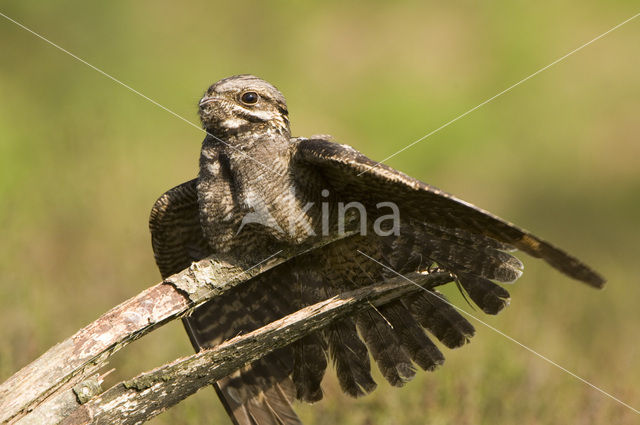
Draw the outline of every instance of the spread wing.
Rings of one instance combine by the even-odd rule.
[[[290,404],[294,396],[294,388],[285,368],[275,366],[282,362],[291,363],[281,358],[287,354],[281,350],[270,355],[217,382],[215,388],[230,417],[238,425],[290,425],[301,424]],[[164,194],[157,200],[152,209],[149,222],[155,259],[163,279],[184,269],[192,263],[211,254],[211,250],[203,236],[200,223],[196,186],[198,181],[194,179],[175,187]],[[210,301],[199,308],[189,317],[182,321],[196,350],[214,346],[246,328],[252,330],[260,324],[242,308],[238,309],[238,302],[252,305],[257,302],[263,303],[269,298],[262,286],[252,285],[234,294],[225,294]],[[263,384],[269,380],[272,384]],[[255,383],[262,382],[262,386]]]
[[[571,277],[594,287],[600,288],[605,284],[605,279],[589,267],[567,253],[527,231],[492,214],[427,184],[412,178],[386,165],[377,163],[350,147],[321,139],[295,139],[293,149],[294,166],[304,169],[314,167],[334,190],[338,191],[346,202],[357,201],[363,203],[368,210],[374,210],[378,202],[389,201],[395,202],[400,210],[401,220],[407,218],[425,223],[447,233],[473,239],[477,236],[512,246],[535,257],[543,259],[554,268]]]

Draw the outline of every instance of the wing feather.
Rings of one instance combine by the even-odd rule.
[[[210,250],[202,234],[199,217],[196,185],[198,180],[194,179],[177,186],[163,194],[155,203],[150,213],[149,226],[151,232],[152,246],[156,262],[163,278],[165,278],[186,268],[194,261],[200,260],[210,254]]]
[[[321,139],[295,139],[293,149],[294,165],[302,168],[315,167],[335,190],[348,202],[357,201],[362,202],[371,211],[375,210],[378,202],[393,200],[398,205],[401,215],[407,215],[414,219],[423,221],[431,225],[449,229],[456,229],[490,238],[521,250],[537,258],[542,258],[549,264],[566,275],[600,289],[604,285],[605,279],[591,268],[565,252],[525,230],[490,213],[436,188],[406,175],[383,164],[377,163],[350,147]]]

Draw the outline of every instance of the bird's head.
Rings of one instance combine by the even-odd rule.
[[[290,135],[288,112],[285,99],[279,90],[269,83],[252,75],[235,75],[221,80],[211,85],[199,103],[199,113],[203,127],[206,131],[217,136],[223,136],[243,130],[273,130],[279,133]]]

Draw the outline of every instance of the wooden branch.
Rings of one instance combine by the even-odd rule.
[[[42,404],[44,413],[32,412],[31,417],[49,418],[52,411],[59,411],[58,420],[64,417],[69,400],[77,399],[78,393],[73,393],[72,388],[96,373],[106,362],[110,356],[128,344],[167,322],[187,314],[193,308],[245,281],[311,249],[316,249],[340,238],[328,238],[309,246],[306,250],[284,251],[253,267],[246,269],[223,259],[210,257],[192,264],[189,268],[146,290],[109,311],[97,320],[79,331],[71,337],[53,347],[33,362],[22,369],[0,385],[0,423],[13,423]],[[53,416],[48,423],[58,423]],[[340,237],[350,237],[349,233]],[[33,423],[45,423],[40,420]]]
[[[401,276],[380,283],[342,294],[305,308],[252,332],[232,339],[211,350],[206,350],[185,358],[180,359],[140,375],[132,380],[117,384],[79,408],[60,424],[67,425],[118,425],[139,424],[157,415],[207,385],[211,384],[248,363],[264,356],[270,352],[288,345],[298,339],[335,321],[373,305],[380,305],[407,294],[421,289]],[[451,281],[451,274],[439,272],[427,275],[416,273],[407,276],[414,282],[431,287]]]

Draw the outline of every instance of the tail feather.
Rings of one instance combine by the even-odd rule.
[[[229,376],[218,381],[215,385],[216,390],[231,419],[235,425],[303,425],[291,406],[291,399],[287,397],[282,387],[288,385],[285,380],[279,383],[275,382],[262,388],[258,388],[247,383],[254,380],[250,378],[253,373],[251,367],[247,366]]]
[[[355,398],[365,395],[373,391],[377,386],[371,375],[371,370],[369,356],[367,348],[358,335],[355,325],[350,318],[324,329],[329,348],[329,352],[333,361],[341,388],[345,393]]]
[[[405,303],[418,322],[440,340],[443,344],[449,348],[456,348],[467,343],[474,334],[475,330],[471,324],[463,317],[450,305],[446,302],[446,298],[441,294],[434,290],[428,292],[422,291],[406,299]]]
[[[263,397],[255,397],[249,399],[243,404],[243,408],[250,419],[252,424],[259,425],[281,425],[281,423],[271,407],[268,404]]]
[[[393,386],[400,386],[412,379],[415,375],[415,369],[412,364],[408,354],[402,347],[397,337],[389,323],[375,311],[368,310],[358,315],[357,322],[358,329],[385,379]]]
[[[273,416],[278,420],[278,424],[287,425],[302,425],[302,423],[295,413],[291,408],[292,397],[288,396],[280,384],[278,384],[269,388],[265,392],[265,403],[269,408]]]
[[[292,377],[296,390],[296,398],[311,403],[321,400],[323,396],[320,385],[327,366],[327,362],[325,354],[326,347],[319,334],[315,333],[306,336],[295,342],[291,345],[293,352],[293,373]]]
[[[239,425],[302,425],[291,405],[291,401],[295,396],[295,388],[289,376],[292,370],[293,359],[290,347],[277,350],[218,381],[214,386],[223,404],[234,424]],[[284,300],[271,296],[275,283],[271,280],[263,278],[250,281],[240,290],[233,290],[208,302],[199,308],[189,317],[184,319],[185,327],[196,350],[217,345],[224,340],[253,329],[287,314],[293,307]]]
[[[443,354],[432,341],[431,341],[406,308],[400,301],[395,301],[380,307],[380,311],[389,321],[402,344],[408,352],[414,362],[424,370],[431,371],[443,364],[445,359]]]

